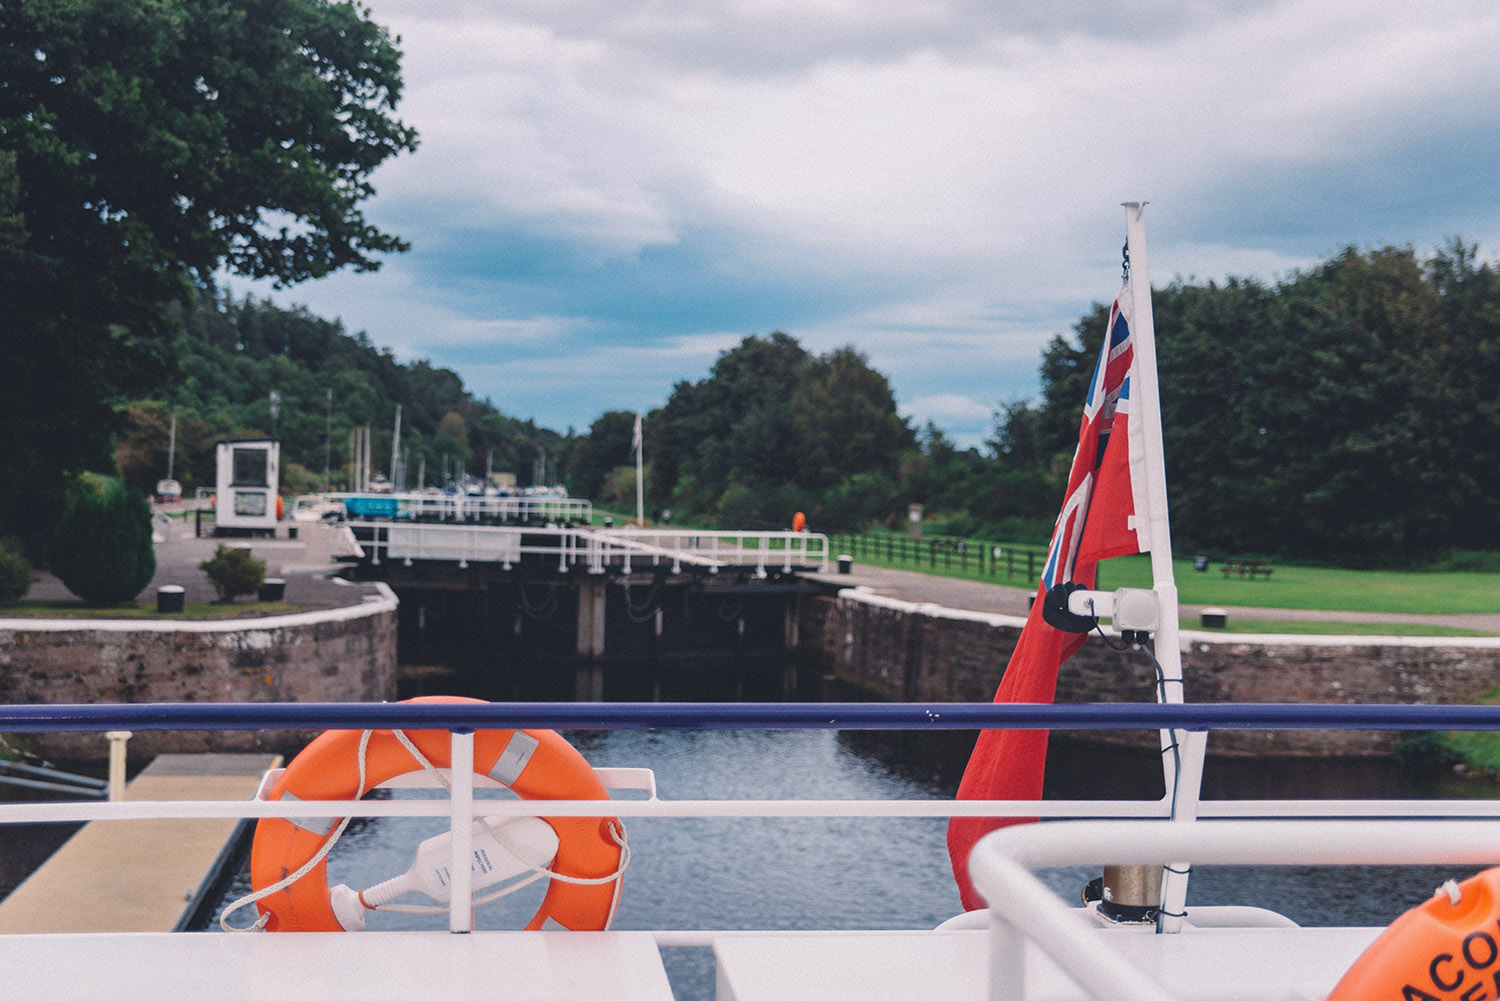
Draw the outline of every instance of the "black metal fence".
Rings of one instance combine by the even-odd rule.
[[[870,560],[917,569],[956,571],[981,577],[1001,578],[1031,584],[1038,580],[1046,559],[1046,550],[1014,546],[967,538],[939,537],[920,539],[891,535],[831,534],[830,541],[831,553],[848,555],[857,560]]]

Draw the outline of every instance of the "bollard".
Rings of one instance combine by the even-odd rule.
[[[157,611],[161,614],[179,614],[183,612],[185,607],[185,592],[183,586],[168,584],[159,587],[157,593]]]
[[[852,567],[852,557],[848,555],[839,555],[837,558],[837,572],[842,575],[847,575],[851,573]]]
[[[263,602],[280,602],[284,600],[286,583],[284,579],[276,578],[265,578],[258,590],[258,599]]]
[[[121,731],[115,730],[104,733],[109,742],[108,800],[112,802],[123,800],[124,796],[126,771],[126,743],[132,735],[132,731]]]
[[[1204,608],[1201,613],[1200,620],[1203,628],[1211,628],[1222,629],[1227,627],[1227,610],[1220,608]]]

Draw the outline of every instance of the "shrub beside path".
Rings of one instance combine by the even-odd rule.
[[[281,523],[274,538],[195,538],[192,516],[156,523],[161,541],[156,543],[157,570],[150,584],[136,597],[138,602],[154,602],[157,588],[168,583],[183,586],[187,602],[214,602],[218,596],[206,573],[198,565],[213,557],[218,545],[248,546],[254,558],[266,561],[266,577],[287,580],[285,603],[311,608],[341,607],[360,604],[364,596],[376,593],[372,585],[334,581],[327,576],[340,566],[334,561],[340,547],[337,528],[319,523]],[[56,577],[42,570],[27,595],[28,599],[67,601],[76,599]],[[291,525],[298,529],[296,539],[288,538]]]

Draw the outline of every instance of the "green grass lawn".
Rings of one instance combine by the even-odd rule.
[[[1243,578],[1222,574],[1222,561],[1211,562],[1206,571],[1196,571],[1191,559],[1174,560],[1174,575],[1181,605],[1193,605],[1420,615],[1457,614],[1500,614],[1500,574],[1457,571],[1425,572],[1347,570],[1271,563],[1271,577]],[[1334,635],[1485,636],[1495,633],[1427,624],[1250,620],[1230,615],[1227,633]],[[965,568],[953,548],[940,548],[920,561],[884,558],[867,548],[856,553],[855,563],[1028,588],[1025,559],[1018,559],[1016,576],[980,571],[975,556],[979,546],[971,545]],[[1100,566],[1100,587],[1111,590],[1122,587],[1151,587],[1150,556],[1144,554],[1111,559]],[[1041,552],[1036,546],[1016,546],[1015,552]],[[1183,621],[1183,628],[1201,628],[1195,619]],[[849,545],[848,540],[834,540],[836,554],[840,545]],[[1036,556],[1032,566],[1039,569],[1042,557]]]
[[[1180,604],[1408,614],[1500,614],[1500,574],[1456,571],[1428,572],[1372,571],[1272,564],[1273,572],[1269,578],[1226,577],[1221,571],[1222,561],[1212,562],[1205,572],[1196,571],[1190,559],[1176,559],[1173,564]],[[935,561],[890,561],[868,553],[857,554],[854,562],[1021,587],[1031,586],[1022,575],[988,574],[977,569],[972,554],[964,570],[955,554],[939,552]],[[1151,587],[1150,556],[1143,554],[1106,560],[1100,567],[1100,586],[1111,590],[1121,587]],[[1036,546],[1015,547],[1037,551]]]
[[[1241,606],[1268,608],[1422,614],[1500,613],[1500,575],[1486,573],[1371,571],[1276,565],[1270,578],[1254,579],[1224,576],[1216,563],[1205,572],[1195,571],[1190,560],[1175,560],[1174,573],[1181,604]],[[1101,581],[1107,588],[1152,586],[1148,555],[1115,558],[1101,565]]]

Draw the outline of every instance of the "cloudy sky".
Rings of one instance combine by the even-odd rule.
[[[582,431],[605,409],[648,410],[663,403],[677,381],[703,379],[717,356],[745,336],[785,330],[817,353],[852,342],[891,380],[903,412],[920,425],[930,420],[964,444],[979,444],[998,405],[1035,396],[1042,346],[1117,288],[1126,199],[1146,199],[1151,279],[1282,276],[1348,246],[1410,245],[1425,253],[1457,234],[1494,261],[1500,240],[1500,8],[1490,0],[1021,0],[367,0],[374,18],[400,36],[407,87],[398,115],[421,132],[421,150],[381,169],[370,217],[414,245],[375,274],[347,274],[267,296],[342,320],[405,360],[423,358],[458,371],[471,391],[511,415]]]

